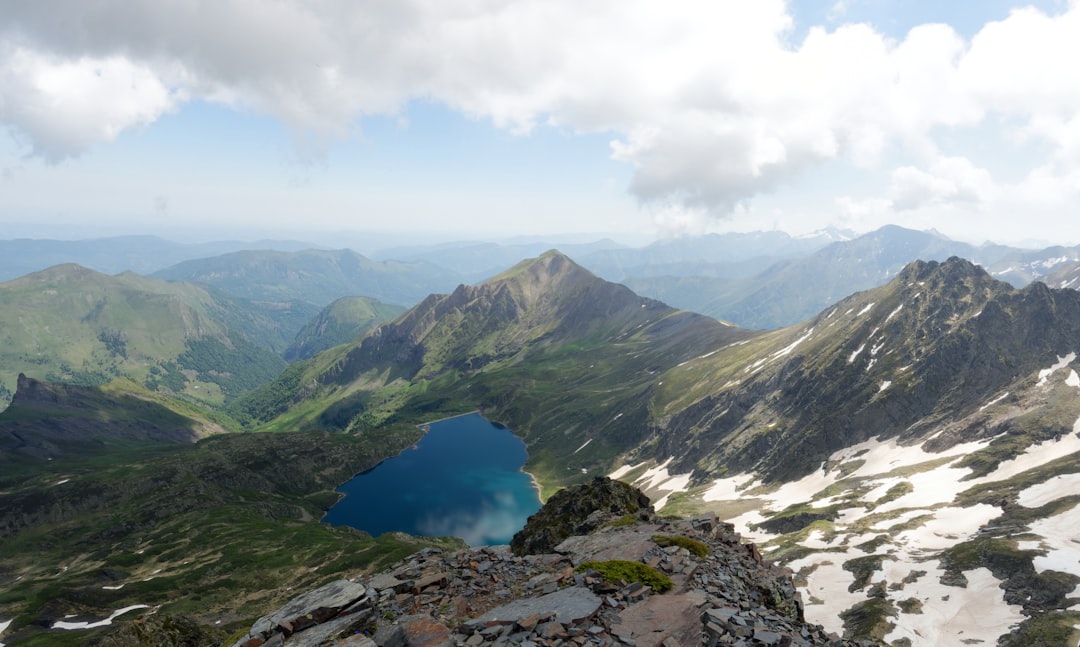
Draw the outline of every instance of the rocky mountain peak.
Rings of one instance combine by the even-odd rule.
[[[610,518],[637,518],[643,521],[655,520],[655,513],[649,498],[638,489],[622,482],[599,476],[586,483],[556,492],[537,513],[531,516],[523,529],[514,535],[510,545],[515,554],[522,555],[549,552],[569,536],[589,533],[601,526]]]

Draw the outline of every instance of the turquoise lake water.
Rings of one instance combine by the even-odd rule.
[[[328,512],[322,521],[335,525],[351,526],[374,535],[395,531],[424,536],[458,536],[472,546],[506,544],[540,506],[538,494],[529,476],[521,471],[527,456],[524,444],[506,428],[492,423],[476,413],[434,423],[417,445],[357,476],[339,488],[346,496]]]

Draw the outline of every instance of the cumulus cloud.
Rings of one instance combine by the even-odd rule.
[[[32,153],[54,162],[149,123],[193,97],[277,117],[315,143],[347,135],[372,113],[394,114],[414,98],[433,100],[516,133],[552,126],[573,132],[610,134],[612,157],[635,169],[628,190],[643,202],[664,205],[657,219],[676,228],[694,226],[706,215],[726,215],[746,200],[781,187],[813,168],[837,160],[873,170],[898,151],[905,161],[892,172],[888,198],[900,210],[946,203],[980,204],[996,195],[991,175],[958,155],[946,156],[938,149],[941,130],[976,126],[996,114],[1015,124],[1014,138],[1047,142],[1056,152],[1039,173],[1068,184],[1080,162],[1080,88],[1067,61],[1080,59],[1080,7],[1074,2],[1058,16],[1021,8],[966,40],[947,25],[923,25],[893,39],[862,23],[810,28],[801,42],[793,42],[793,26],[786,2],[719,3],[711,0],[593,0],[585,4],[574,0],[327,0],[142,2],[134,0],[39,1],[0,4],[0,120],[26,141]],[[836,2],[833,15],[840,18],[847,3]]]
[[[12,124],[27,141],[34,155],[54,162],[80,152],[100,141],[112,141],[124,130],[149,124],[176,105],[178,94],[169,90],[150,69],[119,56],[66,59],[21,48],[0,48],[0,121]]]
[[[890,196],[893,208],[900,211],[947,203],[978,203],[989,199],[995,188],[992,177],[987,170],[975,166],[970,160],[960,157],[944,157],[935,161],[927,171],[907,165],[896,169],[892,173]]]

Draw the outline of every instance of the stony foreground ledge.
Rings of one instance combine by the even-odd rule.
[[[620,527],[606,526],[591,535],[568,537],[550,554],[514,556],[506,546],[448,552],[426,549],[374,576],[333,582],[297,597],[277,611],[258,620],[232,647],[366,647],[518,645],[524,647],[598,646],[677,647],[728,645],[804,646],[817,645],[864,647],[875,643],[844,640],[804,621],[802,601],[787,571],[765,562],[752,544],[742,544],[730,525],[708,518],[691,520],[636,522]],[[615,559],[644,562],[670,577],[674,587],[660,594],[639,582],[608,582],[595,571],[575,572],[580,563]],[[707,545],[712,554],[699,556],[656,535],[689,537]]]

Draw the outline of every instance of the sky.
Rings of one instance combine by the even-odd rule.
[[[792,0],[4,0],[0,13],[0,238],[154,233],[189,239],[344,236],[346,232],[400,232],[421,240],[605,234],[628,242],[713,232],[779,229],[800,235],[831,227],[863,233],[891,223],[974,242],[1080,244],[1080,0]]]

